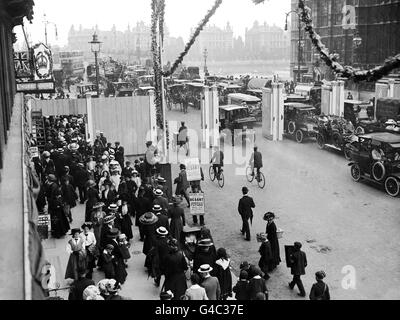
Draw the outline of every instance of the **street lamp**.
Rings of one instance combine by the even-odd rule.
[[[203,54],[204,60],[204,70],[205,76],[208,76],[207,60],[208,55],[208,51],[205,47]]]
[[[362,39],[359,35],[358,32],[354,35],[353,42],[353,64],[355,64],[355,51],[360,47],[362,43]]]
[[[45,13],[44,15],[44,20],[43,22],[45,26],[45,43],[47,47],[48,45],[48,40],[47,25],[51,24],[52,25],[55,27],[55,31],[56,41],[58,37],[57,26],[54,22],[52,22],[48,21],[46,17],[47,17]]]
[[[302,46],[304,46],[304,43],[301,38],[301,15],[298,11],[292,10],[287,13],[286,14],[285,31],[288,31],[288,18],[291,13],[294,13],[298,15],[298,29],[299,33],[298,48],[298,73],[297,78],[298,84],[301,80],[301,76],[300,74],[301,68],[301,59],[302,61],[301,52]]]
[[[99,80],[99,75],[98,58],[98,54],[100,51],[102,42],[98,41],[98,37],[96,33],[94,33],[93,36],[93,38],[91,42],[89,42],[91,45],[91,51],[94,53],[95,57],[96,76],[96,80],[97,96],[100,97]]]

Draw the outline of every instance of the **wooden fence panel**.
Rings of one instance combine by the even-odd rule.
[[[145,144],[146,140],[146,136],[150,129],[149,97],[142,97],[135,96],[131,97],[114,97],[108,98],[92,99],[93,109],[93,121],[94,131],[103,131],[109,142],[119,141],[124,148],[126,155],[135,155],[144,154],[146,148]]]
[[[42,111],[43,116],[54,116],[59,115],[57,116],[68,115],[78,115],[87,113],[86,108],[86,99],[55,99],[53,100],[32,100],[32,111]]]

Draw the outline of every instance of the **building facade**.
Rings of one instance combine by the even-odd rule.
[[[282,29],[276,26],[277,25],[269,26],[265,21],[264,24],[260,24],[256,20],[251,29],[246,29],[245,38],[245,45],[251,58],[259,59],[263,59],[267,58],[272,59],[289,59],[290,35]]]
[[[338,54],[338,61],[344,65],[350,65],[358,69],[369,69],[382,64],[386,58],[394,55],[400,52],[400,38],[397,33],[400,28],[400,0],[390,0],[378,2],[374,0],[329,0],[325,1],[309,0],[305,3],[311,8],[314,26],[321,39],[331,52]],[[314,78],[333,80],[334,76],[330,69],[321,63],[318,55],[307,35],[302,31],[301,59],[304,72]],[[296,73],[295,69],[298,64],[298,15],[292,14],[291,68],[292,76]],[[292,0],[292,10],[297,10],[298,0]],[[373,90],[373,85],[366,85],[366,90]]]

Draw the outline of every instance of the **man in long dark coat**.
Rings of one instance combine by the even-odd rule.
[[[291,254],[290,259],[291,269],[291,273],[293,276],[293,280],[289,284],[289,288],[293,290],[293,289],[296,284],[298,288],[300,292],[298,295],[305,298],[306,294],[303,284],[301,280],[301,275],[305,275],[305,269],[307,266],[307,260],[305,252],[301,251],[302,244],[299,242],[295,242],[294,245],[295,251]]]
[[[249,191],[247,187],[243,187],[242,190],[243,196],[240,200],[239,202],[238,209],[239,213],[242,218],[242,226],[241,233],[246,236],[245,240],[247,241],[251,241],[250,231],[249,220],[249,218],[251,222],[253,218],[253,213],[252,209],[256,207],[252,198],[248,196],[248,191]]]
[[[155,266],[154,270],[156,270],[156,276],[154,280],[157,287],[160,285],[161,276],[165,274],[165,259],[168,254],[170,249],[168,243],[168,233],[167,229],[163,228],[164,227],[160,227],[156,229],[157,236],[155,244],[157,258],[156,260],[158,265],[156,266]]]

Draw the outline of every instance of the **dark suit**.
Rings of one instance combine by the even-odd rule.
[[[108,192],[107,196],[105,195],[105,191],[106,190],[102,191],[101,201],[104,202],[106,207],[107,207],[111,204],[116,202],[117,200],[117,194],[115,190],[111,190],[111,188]]]
[[[305,268],[307,265],[307,260],[306,255],[303,251],[299,250],[293,253],[290,257],[291,269],[291,274],[293,275],[293,279],[291,283],[289,285],[292,290],[296,284],[299,287],[300,295],[304,296],[306,295],[304,287],[300,277],[302,276],[300,275],[305,275]]]
[[[243,235],[246,235],[246,240],[250,240],[250,233],[249,218],[252,222],[253,217],[253,213],[252,208],[256,208],[254,202],[252,198],[246,195],[240,199],[238,207],[239,214],[241,215],[243,224],[242,225],[242,230],[241,230]]]

